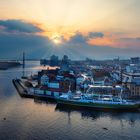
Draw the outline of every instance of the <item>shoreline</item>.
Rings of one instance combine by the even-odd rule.
[[[0,70],[6,70],[10,68],[16,67],[21,65],[21,63],[20,62],[12,61],[0,61]]]

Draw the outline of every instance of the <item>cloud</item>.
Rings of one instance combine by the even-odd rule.
[[[88,40],[88,43],[92,46],[104,46],[102,47],[107,46],[114,47],[115,42],[113,41],[115,40],[108,37],[105,37],[105,36],[101,38],[92,38]]]
[[[101,38],[105,35],[101,32],[90,32],[86,35],[81,34],[83,33],[77,32],[74,36],[70,37],[70,39],[68,43],[84,44],[88,44],[87,43],[90,39]]]
[[[32,34],[0,34],[0,58],[9,58],[20,59],[23,57],[19,55],[21,55],[24,51],[27,55],[27,58],[42,58],[44,54],[46,57],[51,51],[53,45],[51,41],[46,37],[41,36]]]
[[[89,38],[87,34],[86,36],[78,32],[78,33],[71,37],[69,41],[62,45],[64,46],[63,51],[67,52],[67,54],[71,55],[71,58],[75,58],[78,57],[80,59],[84,59],[86,57],[95,58],[99,59],[112,58],[120,56],[120,57],[124,58],[132,56],[138,55],[138,50],[140,51],[140,46],[139,48],[133,47],[129,48],[121,47],[123,48],[111,46],[115,44],[114,43],[111,39],[107,38],[103,33],[103,35],[98,37],[98,35],[93,38]],[[94,40],[94,44],[90,43],[90,39],[93,40]],[[137,51],[134,50],[138,49]]]
[[[79,32],[77,32],[74,36],[70,37],[69,41],[65,43],[72,44],[70,43],[74,44],[72,43],[79,44],[85,44],[87,40],[87,37],[83,35]]]
[[[67,48],[76,55],[82,58],[82,57],[85,58],[85,56],[92,58],[104,59],[105,58],[112,58],[120,56],[120,57],[124,58],[139,55],[140,47],[140,38],[124,38],[120,39],[121,40],[127,44],[123,44],[123,43],[119,41],[119,39],[113,36],[113,38],[109,38],[109,37],[102,33],[100,35],[98,34],[94,34],[94,32],[92,32],[94,36],[91,36],[94,38],[89,38],[88,36],[90,33],[89,34],[85,36],[79,33],[75,34],[75,36],[71,37],[68,43],[67,41],[64,48]],[[124,46],[125,45],[127,46]]]
[[[116,39],[116,43],[115,46],[127,48],[136,50],[140,50],[140,38],[139,37],[133,38],[129,38],[131,37],[127,38],[121,38],[117,40]]]
[[[68,55],[71,59],[84,59],[87,57],[99,59],[112,58],[119,56],[122,56],[123,58],[133,56],[139,55],[140,47],[140,38],[122,38],[117,40],[119,44],[115,43],[119,46],[122,42],[126,43],[126,41],[129,45],[129,47],[123,47],[121,48],[117,47],[113,48],[114,46],[113,47],[114,42],[110,42],[104,33],[100,32],[89,32],[89,33],[85,35],[79,32],[78,32],[68,40],[65,40],[63,36],[61,36],[61,40],[62,39],[64,43],[62,44],[54,44],[48,37],[35,34],[34,33],[38,32],[42,32],[42,30],[34,25],[33,24],[24,22],[20,20],[6,20],[4,21],[0,20],[0,30],[3,30],[7,33],[0,32],[0,58],[18,59],[22,59],[22,54],[23,50],[26,54],[26,58],[35,58],[39,59],[44,58],[48,58],[53,54],[57,55],[61,58],[64,54]],[[90,39],[94,41],[94,43],[89,43]],[[133,45],[136,44],[138,45]]]
[[[15,32],[28,33],[32,33],[43,32],[41,31],[43,30],[38,27],[30,23],[24,22],[26,21],[18,20],[0,20],[0,26],[1,28],[0,29],[6,32]]]
[[[100,38],[104,37],[104,34],[101,32],[89,32],[88,34],[88,38],[91,38],[89,39],[94,38]]]

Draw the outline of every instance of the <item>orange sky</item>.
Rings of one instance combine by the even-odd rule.
[[[136,45],[140,45],[139,43],[133,41],[131,42],[120,41],[121,38],[136,38],[140,37],[140,20],[139,16],[140,10],[140,0],[0,0],[0,19],[21,19],[34,24],[40,27],[44,31],[40,34],[47,36],[56,43],[62,43],[62,36],[67,40],[72,36],[78,31],[85,35],[89,32],[104,32],[104,38],[96,38],[88,40],[88,44],[99,45],[103,46],[106,45],[114,47],[126,47],[134,44]]]

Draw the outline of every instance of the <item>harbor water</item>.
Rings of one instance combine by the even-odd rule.
[[[23,75],[23,71],[22,67],[11,68],[13,69],[3,70],[0,71],[0,140],[61,140],[93,140],[107,140],[111,139],[116,140],[140,140],[140,111],[134,112],[128,112],[96,110],[92,109],[93,110],[68,108],[63,106],[57,106],[55,102],[47,101],[43,101],[36,99],[21,98],[13,85],[12,80],[14,78],[19,78]],[[26,64],[25,75],[30,75],[37,72],[39,69],[39,61],[28,61]]]

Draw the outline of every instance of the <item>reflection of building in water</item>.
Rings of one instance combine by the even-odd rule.
[[[117,120],[120,124],[122,128],[129,125],[131,126],[135,126],[136,124],[135,122],[140,119],[139,116],[139,112],[131,113],[133,112],[117,112],[112,110],[112,111],[103,110],[93,109],[81,109],[73,107],[69,107],[61,105],[57,105],[55,109],[55,111],[58,111],[66,113],[66,114],[68,118],[68,121],[71,125],[72,118],[71,114],[73,114],[75,112],[79,113],[81,115],[81,119],[83,120],[88,119],[92,120],[93,122],[97,120],[102,118],[104,119],[104,117],[107,118],[109,117],[110,118],[114,121],[115,120]]]

